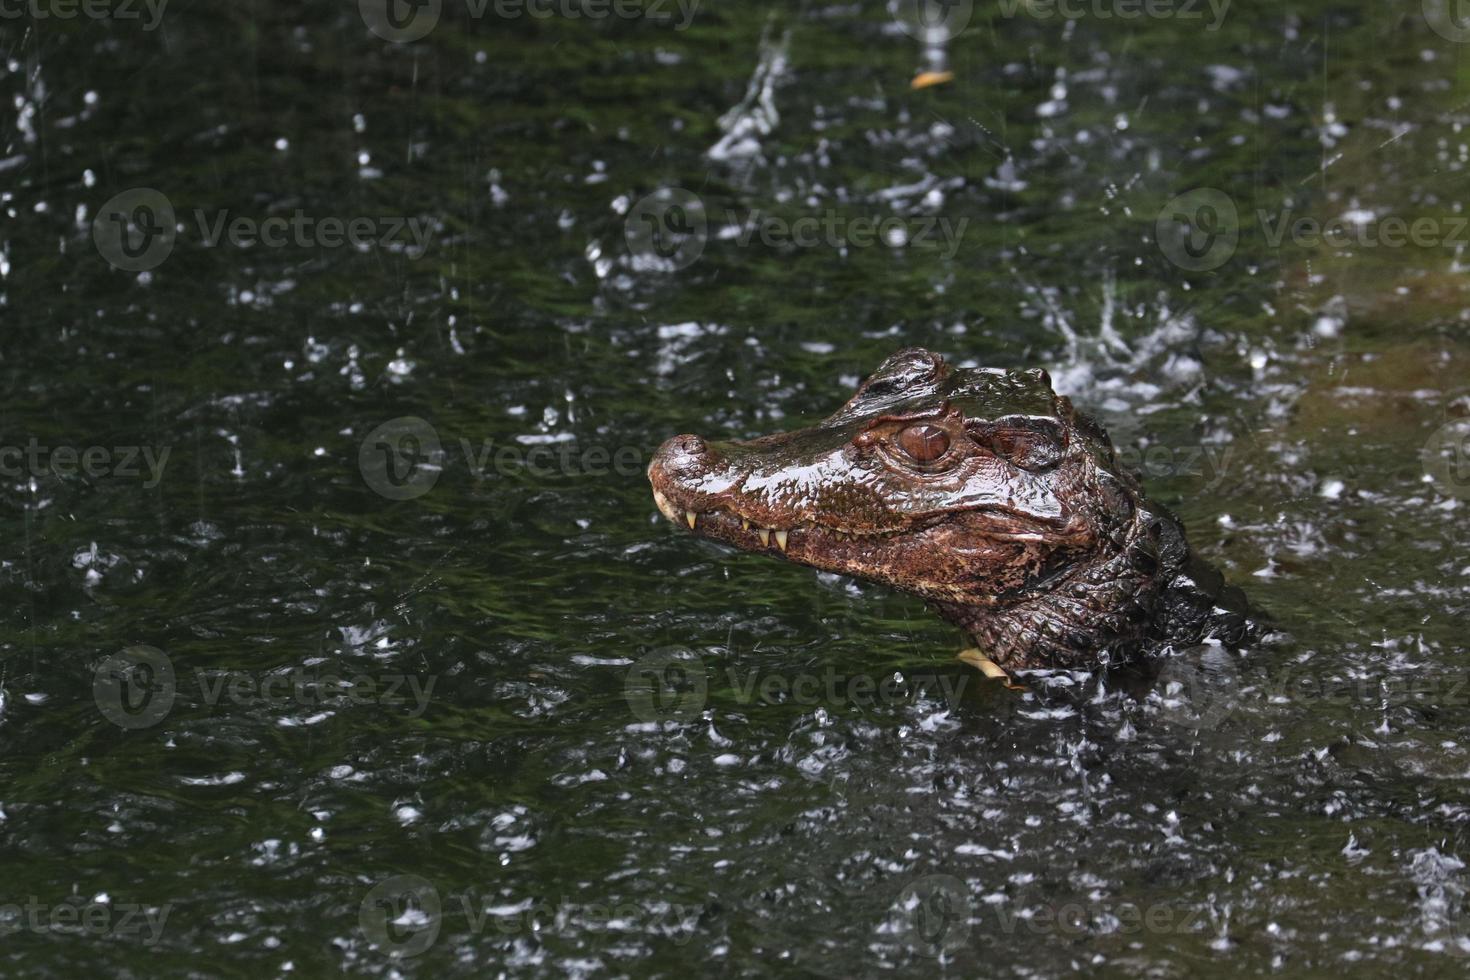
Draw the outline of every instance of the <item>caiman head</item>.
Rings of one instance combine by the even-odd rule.
[[[928,350],[912,348],[891,355],[834,415],[808,428],[745,441],[708,441],[696,435],[675,435],[658,450],[648,470],[655,502],[665,517],[697,534],[738,548],[888,585],[929,599],[940,613],[975,634],[985,654],[1018,667],[1075,661],[1081,653],[1135,633],[1157,591],[1159,518],[1143,511],[1141,491],[1132,475],[1117,469],[1111,444],[1101,428],[1053,391],[1042,370],[956,369]]]

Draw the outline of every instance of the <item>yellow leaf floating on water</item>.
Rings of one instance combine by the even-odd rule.
[[[928,71],[918,74],[911,82],[911,89],[919,90],[947,83],[953,80],[954,76],[952,71],[937,72],[933,71]]]

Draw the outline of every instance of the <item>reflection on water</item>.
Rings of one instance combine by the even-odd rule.
[[[725,2],[589,17],[446,5],[403,21],[366,6],[164,8],[157,20],[85,15],[3,22],[0,279],[9,403],[0,433],[0,487],[11,505],[3,569],[12,620],[0,663],[0,823],[11,877],[0,915],[9,972],[483,974],[764,972],[775,962],[815,975],[949,972],[1054,976],[1082,967],[1135,974],[1457,970],[1464,955],[1467,746],[1466,374],[1461,36],[1440,5],[1247,4],[1110,17],[1125,5],[949,4],[966,23],[915,32],[902,3],[793,8]],[[1283,632],[1247,652],[1198,647],[1163,663],[1031,678],[1023,695],[985,684],[951,659],[961,639],[907,596],[720,549],[664,528],[640,472],[654,446],[676,431],[755,436],[828,412],[884,356],[912,343],[967,364],[1039,366],[1105,424],[1199,549],[1272,613]],[[913,89],[915,70],[953,71],[951,82]]]

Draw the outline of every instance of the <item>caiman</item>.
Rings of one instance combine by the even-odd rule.
[[[657,508],[669,519],[708,539],[918,594],[941,616],[965,630],[977,645],[960,656],[995,678],[1015,669],[1100,667],[1170,646],[1178,648],[1211,639],[1236,646],[1261,632],[1242,592],[1190,551],[1180,520],[1146,497],[1137,476],[1121,466],[1103,427],[1053,391],[1045,370],[957,369],[927,349],[909,348],[891,355],[834,415],[810,427],[746,441],[708,441],[696,435],[675,435],[660,447],[647,470]]]

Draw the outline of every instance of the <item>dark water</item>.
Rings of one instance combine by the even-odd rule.
[[[452,0],[418,41],[383,41],[353,3],[173,2],[161,11],[0,20],[0,289],[5,599],[0,727],[0,971],[9,976],[628,975],[1065,975],[1459,975],[1470,953],[1465,904],[1470,788],[1466,422],[1470,410],[1465,185],[1470,157],[1470,50],[1447,2],[1168,4],[1135,18],[1130,4],[974,4],[966,28],[928,56],[881,4],[662,3],[654,16],[537,16]],[[1038,676],[1021,696],[984,684],[951,658],[962,640],[912,598],[697,542],[661,522],[640,472],[652,447],[676,431],[747,437],[828,412],[889,352],[920,343],[968,364],[1046,366],[1061,389],[1102,418],[1201,550],[1273,613],[1285,633],[1249,651],[1193,650],[1148,676]],[[955,80],[915,91],[909,79],[940,56]]]

